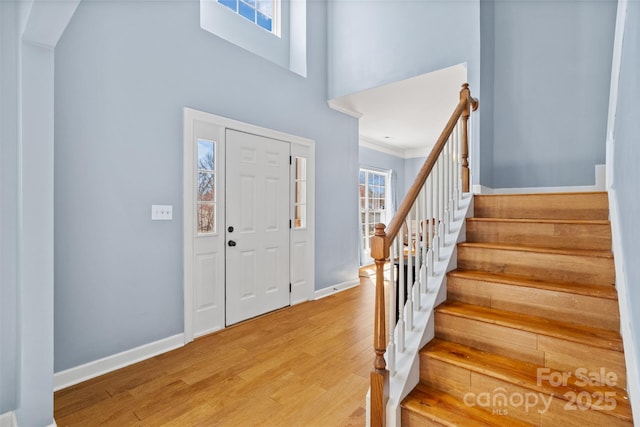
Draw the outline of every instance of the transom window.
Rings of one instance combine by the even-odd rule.
[[[270,32],[275,33],[274,22],[276,6],[276,0],[218,0],[219,3],[227,7],[262,28]]]
[[[386,210],[389,179],[388,178],[388,173],[365,169],[360,169],[359,181],[360,214],[361,236],[362,240],[361,245],[364,254],[369,254],[370,250],[370,239],[375,233],[375,224],[386,222]]]

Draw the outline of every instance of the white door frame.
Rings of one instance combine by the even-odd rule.
[[[196,172],[194,168],[194,142],[198,135],[194,135],[194,123],[200,121],[227,129],[231,129],[279,140],[291,143],[291,157],[303,157],[307,159],[306,223],[304,228],[292,228],[290,235],[290,276],[292,284],[291,305],[310,300],[314,292],[315,261],[315,142],[309,139],[249,124],[185,107],[184,113],[183,158],[183,278],[184,300],[184,330],[185,344],[194,340],[194,261],[195,203],[194,181]],[[291,191],[291,219],[293,219],[295,191]],[[223,136],[221,144],[227,143]],[[225,283],[220,284],[224,289]],[[220,226],[226,227],[225,223]]]

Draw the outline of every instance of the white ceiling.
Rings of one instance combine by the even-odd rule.
[[[458,94],[467,77],[467,70],[464,63],[415,77],[331,100],[330,107],[360,117],[359,126],[360,144],[407,158],[425,156],[436,141],[459,100]]]

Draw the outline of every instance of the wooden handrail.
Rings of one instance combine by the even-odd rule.
[[[386,230],[385,225],[380,223],[375,225],[375,235],[370,238],[371,257],[375,259],[376,271],[376,292],[374,334],[374,349],[375,355],[374,368],[371,373],[370,410],[370,417],[371,427],[386,426],[386,407],[389,391],[389,374],[384,357],[387,345],[386,335],[384,283],[384,266],[389,256],[392,243],[400,231],[404,223],[452,133],[458,121],[462,120],[461,144],[462,188],[463,192],[469,192],[468,137],[467,125],[471,110],[475,111],[478,107],[478,100],[471,97],[469,85],[464,83],[460,92],[460,100],[426,160],[418,173],[414,182]]]
[[[474,112],[478,107],[478,100],[471,97],[468,83],[464,83],[460,92],[460,100],[445,127],[407,193],[394,217],[384,231],[384,236],[377,234],[371,238],[371,255],[373,259],[386,259],[384,251],[377,252],[386,246],[388,255],[388,249],[400,230],[403,223],[426,181],[459,119],[463,117],[462,136],[463,181],[463,192],[469,192],[468,149],[467,122],[470,113],[470,107]],[[375,241],[382,237],[385,242]],[[466,179],[464,177],[466,168]]]

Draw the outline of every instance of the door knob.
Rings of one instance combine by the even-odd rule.
[[[229,226],[228,228],[228,232],[230,232],[230,233],[234,231],[234,227],[233,226]]]
[[[228,242],[228,246],[230,247],[234,247],[236,246],[236,242],[232,240],[229,240]]]

